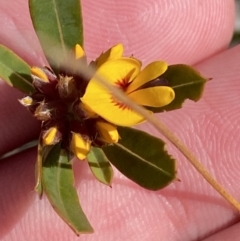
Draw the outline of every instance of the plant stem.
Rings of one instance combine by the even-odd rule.
[[[165,137],[178,149],[204,178],[216,191],[240,212],[240,203],[220,185],[194,155],[180,140],[170,129],[168,129],[166,125],[161,122],[153,115],[149,115],[148,111],[142,107],[136,104],[127,97],[122,91],[115,87],[109,84],[100,76],[96,77],[100,83],[103,85],[117,98],[131,108],[140,114],[145,118]]]
[[[144,108],[138,105],[134,102],[129,99],[121,90],[114,86],[108,83],[103,77],[96,74],[96,69],[90,66],[86,67],[86,65],[78,63],[76,66],[76,61],[71,59],[71,56],[69,56],[69,63],[68,67],[73,70],[77,71],[79,74],[84,75],[87,79],[91,79],[93,75],[95,79],[111,92],[119,101],[124,103],[132,109],[140,114],[145,118],[164,136],[179,150],[212,187],[223,197],[239,211],[240,211],[240,203],[221,186],[212,176],[207,170],[194,155],[178,138],[175,134],[171,131],[161,122],[153,115],[150,115],[148,111]]]
[[[229,193],[218,183],[208,171],[200,162],[194,155],[184,144],[184,143],[179,140],[177,136],[166,127],[163,123],[158,120],[153,120],[151,117],[151,121],[148,119],[162,135],[166,137],[175,147],[180,150],[180,151],[195,168],[205,179],[215,190],[233,206],[239,211],[240,211],[240,203]]]

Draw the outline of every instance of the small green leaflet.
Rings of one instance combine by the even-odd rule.
[[[148,189],[153,190],[158,190],[166,186],[176,179],[176,164],[174,159],[169,155],[165,149],[165,143],[161,140],[146,133],[132,128],[124,127],[118,127],[119,134],[121,138],[118,143],[117,143],[112,146],[107,146],[102,149],[106,155],[111,163],[122,173],[127,177],[141,186]]]
[[[109,186],[111,186],[111,184],[113,176],[113,170],[107,158],[101,148],[96,147],[92,146],[90,151],[87,157],[88,163],[91,170],[96,179],[100,181],[100,182]]]
[[[74,178],[73,174],[72,165],[69,159],[67,151],[61,148],[61,144],[56,144],[58,145],[53,146],[46,156],[43,161],[42,176],[42,183],[44,192],[47,196],[51,204],[55,210],[59,215],[70,227],[77,235],[84,233],[92,233],[93,229],[87,219],[80,205],[77,193],[73,185],[74,183]]]
[[[156,113],[158,112],[169,111],[176,109],[182,108],[182,105],[187,98],[196,102],[197,101],[201,98],[204,88],[204,86],[207,80],[199,74],[196,70],[189,66],[181,64],[177,64],[179,65],[173,65],[169,66],[167,70],[161,77],[162,78],[166,79],[168,83],[168,86],[172,87],[175,92],[175,99],[169,104],[165,106],[158,108],[147,107],[147,108]]]
[[[29,0],[29,7],[32,20],[34,28],[37,34],[42,47],[46,57],[50,65],[56,74],[58,73],[60,68],[64,63],[68,54],[69,49],[73,49],[76,44],[83,46],[83,26],[82,21],[80,1],[78,0],[69,0],[65,1],[59,0]]]
[[[8,84],[27,94],[31,93],[35,90],[34,89],[31,83],[32,82],[31,75],[30,67],[27,63],[14,53],[6,47],[2,45],[0,45],[0,78],[1,78]]]

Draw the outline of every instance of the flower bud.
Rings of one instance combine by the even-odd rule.
[[[72,136],[70,144],[70,148],[71,150],[78,159],[83,160],[85,159],[88,154],[90,150],[91,145],[91,141],[88,139],[83,138],[83,136],[77,133],[72,132]]]
[[[36,109],[39,105],[39,104],[35,99],[30,96],[27,96],[23,98],[18,101],[24,106],[27,107],[30,112],[34,114],[36,110]]]
[[[58,93],[56,89],[57,81],[58,83],[56,76],[50,72],[51,71],[46,68],[42,68],[32,67],[31,70],[32,75],[31,76],[33,80],[32,83],[35,88],[36,89],[42,93],[48,96],[48,97],[55,98],[58,96]]]
[[[43,132],[42,138],[44,146],[45,145],[53,145],[57,143],[61,140],[62,136],[60,132],[58,130],[56,126],[54,126]]]
[[[115,125],[102,121],[97,121],[96,123],[96,127],[99,133],[101,140],[107,143],[117,143],[119,139],[119,135],[117,129]]]
[[[31,73],[33,77],[36,77],[42,81],[48,83],[49,81],[47,76],[44,72],[42,68],[34,67],[31,68]]]
[[[23,106],[28,107],[32,105],[33,104],[33,100],[32,97],[28,96],[27,96],[19,100],[19,101]]]
[[[81,58],[85,57],[85,53],[82,47],[78,44],[76,44],[75,47],[74,51],[75,53],[75,57],[76,61],[77,59],[81,59]]]
[[[48,79],[50,83],[55,83],[59,80],[57,80],[57,76],[53,73],[51,69],[47,67],[43,67],[45,68],[41,68],[43,72],[44,72]]]

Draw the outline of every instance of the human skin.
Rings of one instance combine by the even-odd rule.
[[[192,65],[208,78],[213,78],[207,84],[201,100],[196,103],[187,100],[182,109],[158,115],[159,119],[169,126],[201,161],[221,184],[234,196],[240,200],[240,153],[239,102],[240,86],[240,46],[227,49],[232,34],[234,21],[234,2],[227,0],[198,1],[188,0],[181,1],[177,0],[168,1],[158,0],[139,1],[82,0],[84,21],[85,49],[89,60],[96,58],[101,52],[120,42],[125,45],[125,55],[132,55],[143,60],[144,65],[155,60],[166,60],[169,64],[184,63]],[[75,184],[84,210],[95,230],[94,234],[82,235],[79,239],[53,210],[45,196],[41,201],[33,190],[35,182],[34,177],[34,168],[36,157],[36,148],[0,161],[0,240],[5,241],[23,240],[28,241],[53,240],[120,241],[124,240],[137,241],[183,241],[204,240],[210,241],[219,240],[239,240],[239,213],[216,192],[169,142],[166,149],[178,160],[178,177],[182,182],[177,181],[162,190],[154,192],[145,190],[127,179],[116,170],[111,189],[95,181],[85,161],[74,161]],[[31,23],[26,0],[0,0],[0,17],[1,21],[0,42],[13,50],[30,64],[40,66],[46,64]],[[24,107],[20,106],[17,100],[25,95],[0,82],[0,155],[26,142],[37,138],[39,131],[39,124]],[[145,123],[138,127],[156,136],[160,136],[149,123]]]

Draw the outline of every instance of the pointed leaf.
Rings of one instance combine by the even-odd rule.
[[[29,0],[29,4],[30,12],[33,24],[46,57],[50,65],[57,74],[61,64],[67,56],[68,49],[73,49],[76,44],[83,45],[83,29],[80,2],[79,0],[64,0],[66,1],[58,0]]]
[[[36,182],[34,190],[38,193],[40,197],[41,197],[43,193],[42,180],[42,174],[43,162],[46,158],[49,153],[54,146],[50,145],[44,146],[42,143],[42,139],[40,136],[38,144],[38,150],[37,161],[35,167],[35,174]]]
[[[201,98],[204,88],[204,86],[207,80],[199,74],[196,70],[189,66],[181,64],[178,65],[173,65],[169,66],[167,70],[161,77],[167,80],[169,86],[173,88],[175,92],[175,98],[171,103],[166,106],[159,108],[146,108],[151,110],[156,113],[159,112],[168,111],[176,109],[182,108],[182,105],[187,98],[196,102],[197,101]]]
[[[111,146],[104,147],[103,150],[111,163],[121,172],[130,179],[138,184],[143,187],[152,190],[157,190],[162,188],[166,186],[176,179],[176,164],[174,159],[169,155],[165,149],[165,143],[161,140],[146,133],[135,129],[124,127],[118,127],[119,134],[121,138],[118,143]]]
[[[23,60],[13,52],[6,47],[2,45],[0,45],[0,78],[1,78],[7,83],[23,92],[28,94],[34,91],[34,89],[31,83],[32,81],[31,77],[30,66]]]
[[[50,202],[55,210],[59,215],[72,229],[77,235],[84,233],[89,233],[94,232],[92,228],[80,206],[77,193],[73,185],[74,181],[72,166],[68,158],[68,154],[65,150],[61,149],[60,144],[56,144],[58,145],[53,146],[44,160],[42,174],[42,180],[43,188]]]
[[[111,186],[111,183],[113,175],[113,171],[111,166],[106,156],[102,150],[103,149],[92,146],[90,151],[87,157],[89,166],[93,174],[100,182],[109,186]]]

